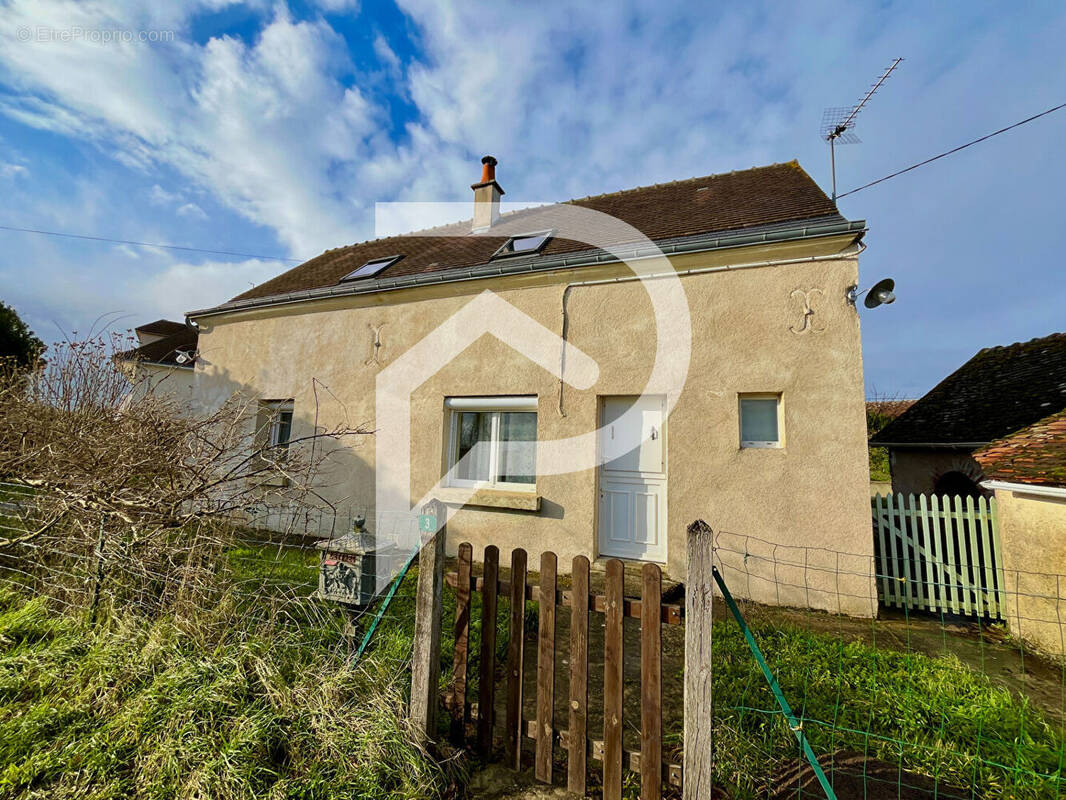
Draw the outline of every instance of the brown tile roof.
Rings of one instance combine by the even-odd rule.
[[[184,325],[180,325],[181,330],[154,341],[131,350],[116,354],[116,359],[121,360],[134,361],[138,360],[153,363],[180,366],[176,360],[179,351],[195,351],[198,340],[198,332]]]
[[[164,336],[176,334],[186,330],[186,325],[183,323],[164,319],[160,319],[137,327],[135,331],[139,333],[146,333],[151,335]]]
[[[835,205],[796,161],[786,163],[644,187],[570,201],[566,204],[598,211],[626,222],[653,241],[815,218],[842,220]],[[330,250],[237,296],[234,301],[251,299],[335,285],[339,280],[372,259],[403,254],[403,258],[375,277],[383,279],[486,264],[509,236],[553,228],[558,215],[557,205],[508,212],[492,230],[492,235],[470,236],[470,220],[402,236],[388,237]],[[554,237],[540,253],[545,256],[595,249],[590,245]]]
[[[1008,482],[1060,487],[1066,487],[1066,409],[1051,415],[1028,427],[997,441],[974,453],[974,457],[981,464],[985,477]]]
[[[919,400],[909,409],[870,439],[872,444],[967,444],[992,442],[1066,408],[1066,333],[1056,333],[1049,336],[1015,344],[983,349]]]

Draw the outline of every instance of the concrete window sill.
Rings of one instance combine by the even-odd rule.
[[[486,508],[494,508],[535,512],[540,510],[541,498],[538,494],[531,492],[510,491],[486,489],[478,489],[470,499],[465,501],[465,505]],[[463,503],[463,489],[441,489],[437,495],[438,499],[449,505],[459,505]]]

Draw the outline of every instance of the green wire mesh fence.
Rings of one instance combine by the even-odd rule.
[[[720,532],[715,539],[719,584],[728,599],[716,617],[714,636],[715,738],[715,781],[733,797],[982,798],[1058,798],[1066,792],[1062,769],[1066,753],[1066,668],[1060,655],[1041,651],[1016,633],[1055,623],[1062,597],[1008,592],[1008,606],[1015,612],[1003,623],[981,617],[887,609],[877,603],[881,578],[871,558],[819,548],[786,547],[749,536]],[[1007,574],[1008,587],[1027,583]]]
[[[1003,619],[888,607],[879,600],[886,576],[872,554],[858,555],[822,548],[787,547],[753,536],[717,531],[714,552],[721,587],[715,608],[713,655],[715,790],[734,800],[749,798],[1057,798],[1066,796],[1066,661],[1027,640],[1037,632],[1046,649],[1065,628],[1060,576],[1004,570],[995,590],[1005,592]],[[351,610],[315,599],[320,556],[314,533],[211,526],[179,531],[148,549],[126,547],[116,520],[101,551],[95,537],[80,540],[59,529],[0,555],[0,690],[0,728],[25,738],[24,749],[12,737],[0,749],[0,779],[11,797],[65,786],[76,775],[60,757],[51,771],[36,767],[35,754],[59,746],[65,727],[26,727],[43,702],[36,664],[45,642],[63,635],[102,645],[142,619],[145,638],[171,619],[177,648],[186,648],[197,665],[237,639],[259,660],[263,641],[274,658],[284,642],[288,674],[244,677],[266,696],[314,668],[326,687],[334,675],[388,676],[398,699],[407,690],[414,573],[400,586],[391,604]],[[683,632],[675,625],[663,634],[664,749],[675,761],[681,742]],[[27,522],[16,513],[29,501],[4,495],[0,524],[16,530]],[[292,696],[293,725],[304,714],[324,716],[298,699],[319,697],[305,687]],[[100,608],[92,634],[81,633],[94,607]],[[372,626],[378,630],[362,657],[355,657]],[[454,614],[454,593],[446,589],[444,617]],[[72,660],[61,680],[81,681]],[[101,705],[98,724],[105,725],[114,709]],[[143,768],[131,757],[115,774]],[[627,737],[640,717],[626,710]],[[450,663],[450,632],[445,625],[445,664]],[[627,629],[627,647],[640,639],[633,627]],[[628,662],[626,668],[639,686],[639,669]],[[339,705],[350,714],[364,699]],[[602,671],[602,663],[590,664],[590,676]],[[560,610],[559,625],[566,625],[569,611]],[[593,702],[589,726],[598,724]]]

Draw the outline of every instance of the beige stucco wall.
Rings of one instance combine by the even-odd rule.
[[[977,484],[984,478],[980,466],[971,455],[971,449],[928,448],[891,448],[890,453],[890,464],[893,492],[907,494],[935,494],[934,486],[938,478],[948,472],[957,471],[971,478]]]
[[[176,367],[140,362],[127,362],[122,366],[132,385],[130,400],[142,397],[149,392],[175,400],[183,408],[193,408],[197,378],[192,368]]]
[[[858,282],[855,257],[682,278],[693,323],[692,355],[687,383],[666,426],[669,575],[685,578],[685,526],[700,517],[721,533],[726,577],[739,595],[765,601],[865,614],[877,613],[873,584],[864,398],[858,312],[845,301],[846,288]],[[487,287],[553,331],[560,331],[562,297],[566,281],[632,274],[616,265],[550,274],[446,285],[201,318],[196,388],[202,402],[213,406],[238,389],[266,398],[295,398],[295,437],[309,431],[316,414],[320,427],[349,422],[375,427],[374,329],[382,325],[380,361],[388,364]],[[599,364],[599,381],[587,392],[565,387],[563,415],[558,408],[558,380],[499,341],[484,336],[426,382],[412,396],[412,499],[434,488],[445,467],[446,396],[529,394],[538,396],[538,439],[551,440],[595,430],[601,395],[639,395],[651,369],[656,341],[650,304],[639,282],[573,288],[569,300],[569,340]],[[532,569],[544,549],[557,552],[563,570],[577,553],[596,557],[597,474],[592,468],[575,474],[539,478],[540,512],[465,507],[449,521],[449,551],[469,540],[479,555],[486,544],[498,544],[505,562],[514,546],[528,549]],[[781,392],[784,411],[783,450],[739,448],[738,392]],[[370,509],[374,501],[374,440],[340,452],[327,478],[333,498]],[[845,238],[671,258],[678,269],[837,253],[849,244]],[[812,290],[813,330],[803,331],[803,300],[794,290]]]
[[[1007,621],[1012,633],[1056,655],[1066,655],[1066,499],[1038,496],[1003,490],[996,490],[1000,536],[1006,588]]]

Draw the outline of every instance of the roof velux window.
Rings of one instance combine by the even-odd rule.
[[[341,282],[373,277],[400,260],[404,256],[400,255],[396,255],[387,257],[375,259],[369,261],[359,268],[341,278]]]
[[[502,257],[533,254],[542,250],[551,237],[553,232],[549,230],[518,235],[509,238],[501,248],[493,255],[493,259]]]

